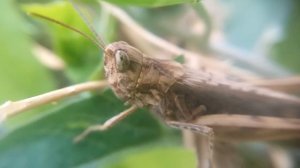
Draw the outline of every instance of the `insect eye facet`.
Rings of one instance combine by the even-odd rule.
[[[126,71],[129,67],[130,62],[128,56],[126,52],[121,50],[117,50],[115,55],[117,70],[121,72],[122,72]]]

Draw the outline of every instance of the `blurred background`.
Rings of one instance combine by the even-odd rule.
[[[296,0],[241,0],[211,0],[194,3],[194,0],[146,0],[142,1],[130,0],[108,0],[108,2],[117,6],[102,4],[98,1],[89,0],[80,3],[83,13],[91,22],[106,44],[120,40],[126,41],[151,56],[164,59],[176,59],[196,69],[200,69],[203,64],[225,73],[243,72],[250,75],[241,77],[246,80],[261,79],[273,79],[297,75],[300,71],[300,1]],[[90,125],[101,123],[126,108],[121,101],[116,98],[110,90],[106,89],[97,93],[86,93],[14,116],[0,124],[0,168],[35,167],[94,167],[125,168],[150,167],[163,168],[167,167],[178,168],[196,167],[196,160],[192,150],[183,147],[181,133],[166,127],[146,110],[141,110],[110,130],[102,133],[94,133],[78,144],[73,144],[73,138]],[[27,15],[28,12],[36,12],[63,22],[79,29],[88,34],[93,35],[68,0],[7,0],[0,3],[0,104],[10,100],[19,100],[78,83],[93,80],[104,80],[102,60],[102,51],[83,37],[78,34],[49,22]],[[237,167],[300,167],[297,142],[275,144],[252,142],[238,145],[227,144],[230,148],[223,149],[224,155],[232,155],[231,163]],[[182,51],[189,51],[198,55],[184,55]]]

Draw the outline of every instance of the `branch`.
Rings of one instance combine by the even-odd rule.
[[[42,64],[51,69],[56,70],[63,70],[65,67],[64,61],[52,52],[46,48],[40,45],[36,44],[34,48],[33,47],[33,52],[36,57]]]
[[[13,102],[14,101],[8,101],[1,105],[0,108],[0,123],[10,116],[17,114],[30,109],[56,101],[60,100],[64,98],[72,96],[85,91],[89,91],[102,89],[107,86],[107,85],[106,81],[100,81],[96,82],[94,81],[92,82],[88,82],[71,86],[53,91],[40,95],[25,99]]]

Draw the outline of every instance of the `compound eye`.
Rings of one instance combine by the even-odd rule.
[[[129,58],[126,52],[121,50],[117,50],[115,54],[116,63],[117,69],[119,72],[123,72],[127,70],[128,70],[129,66],[130,63]]]

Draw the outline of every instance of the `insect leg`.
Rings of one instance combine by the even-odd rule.
[[[122,112],[115,116],[109,119],[103,124],[99,125],[95,125],[91,126],[88,128],[74,139],[74,142],[78,142],[82,140],[88,135],[93,132],[98,131],[104,131],[112,127],[131,114],[137,110],[137,107],[135,106],[131,106],[131,107]]]
[[[202,157],[202,155],[199,155],[199,153],[205,153],[207,152],[203,152],[203,149],[199,149],[197,144],[196,150],[198,154],[198,162],[199,161],[201,161],[203,163],[198,163],[198,168],[212,168],[213,166],[213,144],[214,136],[213,129],[206,126],[194,124],[187,123],[174,121],[168,121],[167,124],[172,127],[180,129],[189,130],[197,134],[203,135],[208,138],[208,144],[209,146],[207,150],[209,158],[208,159],[208,163],[204,163],[200,160],[205,160],[201,158],[199,160],[199,157]],[[195,135],[196,137],[199,135]],[[202,142],[198,142],[196,143],[200,143]],[[201,146],[203,146],[202,144]]]
[[[85,91],[89,91],[102,89],[107,86],[107,82],[103,81],[90,81],[92,82],[87,82],[80,84],[78,84],[64,88],[49,92],[40,95],[25,99],[17,101],[11,102],[13,101],[8,101],[2,105],[0,105],[0,123],[3,122],[6,118],[20,113],[49,103],[58,101],[64,98],[66,98],[80,93]]]

